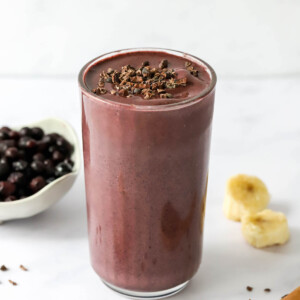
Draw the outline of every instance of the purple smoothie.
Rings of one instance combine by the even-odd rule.
[[[150,292],[167,290],[184,283],[191,279],[198,269],[201,259],[203,228],[208,172],[209,153],[214,100],[215,73],[208,65],[195,57],[174,51],[149,49],[133,50],[117,52],[100,57],[87,64],[82,70],[79,76],[82,102],[82,123],[89,238],[92,266],[102,280],[117,287],[131,291]],[[157,67],[162,59],[167,59],[170,67],[176,71],[178,78],[187,76],[187,85],[172,90],[172,98],[166,99],[155,98],[146,100],[139,95],[128,98],[108,93],[100,96],[94,94],[92,90],[97,84],[99,73],[109,68],[118,69],[129,64],[137,68],[145,61],[149,61],[152,67]],[[186,61],[190,61],[199,72],[198,78],[192,75],[184,68]],[[104,87],[108,90],[113,89],[113,84],[107,82]]]

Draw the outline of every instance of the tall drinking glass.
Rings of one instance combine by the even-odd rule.
[[[191,55],[172,50],[144,48],[123,50],[106,54],[91,61],[84,66],[79,75],[79,82],[82,105],[82,129],[89,240],[92,265],[94,269],[106,285],[118,292],[132,297],[147,298],[157,298],[170,295],[183,289],[197,271],[201,260],[203,228],[208,177],[208,168],[216,79],[215,72],[207,63]],[[195,96],[184,100],[153,105],[150,98],[149,105],[114,101],[102,95],[95,95],[87,85],[86,79],[96,66],[103,62],[107,64],[121,55],[125,60],[127,54],[132,56],[136,53],[137,57],[142,53],[149,56],[162,55],[176,57],[190,62],[207,74],[209,81],[206,87]]]

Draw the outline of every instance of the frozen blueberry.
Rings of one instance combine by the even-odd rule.
[[[50,176],[54,175],[55,171],[55,167],[53,161],[50,159],[46,159],[44,162],[45,170],[47,175]]]
[[[32,132],[32,130],[28,127],[24,127],[19,131],[21,132],[19,132],[21,136],[26,136],[30,137]]]
[[[16,196],[12,195],[9,196],[4,199],[4,202],[9,202],[17,200]]]
[[[48,144],[42,140],[38,140],[40,141],[37,141],[37,146],[36,151],[41,153],[46,151],[47,147],[48,149]]]
[[[17,171],[23,171],[27,168],[28,164],[25,160],[20,160],[13,162],[13,164],[12,165],[14,170]]]
[[[42,139],[44,135],[44,131],[39,127],[35,127],[31,128],[31,135],[34,139],[39,140],[41,140]]]
[[[0,161],[0,178],[4,178],[5,177],[9,174],[10,170],[10,165],[7,160],[8,159],[2,158]]]
[[[27,141],[31,140],[29,139],[31,138],[27,136],[23,136],[19,139],[18,144],[18,146],[21,148],[26,148]]]
[[[11,147],[7,148],[4,155],[5,155],[5,157],[13,160],[17,158],[18,158],[18,149],[15,147]]]
[[[40,153],[37,153],[33,155],[33,160],[36,161],[44,161],[45,159],[45,158],[44,154]]]
[[[38,177],[33,178],[30,183],[30,188],[34,193],[38,191],[43,188],[46,184],[45,179],[41,176],[36,176]]]
[[[56,146],[52,145],[53,146],[49,146],[48,151],[51,155],[52,153],[58,150],[58,148]]]
[[[29,141],[28,139],[25,145],[26,148],[31,149],[36,147],[37,146],[37,142],[33,139],[29,139]]]
[[[48,184],[52,182],[57,178],[54,177],[50,177],[46,180],[46,184]]]
[[[0,140],[5,140],[9,138],[9,133],[5,131],[0,131]]]
[[[32,193],[29,189],[22,187],[18,189],[17,192],[16,192],[19,199],[25,198],[32,194]]]
[[[65,156],[66,155],[64,155],[59,151],[57,150],[53,152],[52,157],[53,161],[56,162],[60,162],[64,160]]]
[[[3,197],[7,197],[15,193],[16,188],[15,184],[12,183],[8,181],[1,181],[0,184],[0,193]]]
[[[5,152],[7,148],[11,147],[15,147],[16,145],[16,141],[11,139],[7,140],[0,141],[0,153],[3,154],[5,153],[3,152]]]
[[[29,159],[28,156],[27,152],[25,150],[21,149],[19,149],[18,152],[18,157],[21,159],[28,160]]]
[[[72,159],[71,158],[67,158],[63,161],[68,164],[72,167],[74,166],[74,163]]]
[[[23,173],[19,172],[14,172],[10,174],[7,180],[12,183],[15,184],[19,185],[17,186],[22,186],[26,184],[26,179]]]
[[[41,161],[36,160],[32,162],[30,166],[31,166],[31,167],[36,173],[41,174],[45,171],[45,167],[43,162]]]
[[[2,126],[0,129],[0,133],[1,132],[3,131],[8,132],[12,130],[10,128],[6,126]]]
[[[36,173],[30,166],[28,167],[24,170],[24,174],[28,182],[29,181],[35,176],[36,176]]]
[[[42,139],[41,142],[42,142],[48,145],[48,146],[54,143],[55,142],[53,138],[49,135],[45,135]]]
[[[13,130],[9,132],[9,136],[11,139],[18,140],[20,136],[19,132],[18,132],[14,130]]]
[[[63,153],[68,155],[72,153],[73,151],[73,147],[67,140],[62,137],[58,137],[56,141],[56,145],[58,146],[58,150]]]
[[[56,177],[60,177],[71,172],[72,171],[72,167],[68,164],[64,162],[62,162],[58,164],[55,168],[55,175]]]

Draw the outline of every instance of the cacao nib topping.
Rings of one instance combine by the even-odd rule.
[[[116,95],[124,97],[131,97],[134,95],[139,95],[147,100],[155,97],[166,98],[172,98],[173,96],[170,90],[174,89],[181,86],[186,86],[188,82],[186,77],[178,79],[177,74],[172,68],[168,68],[169,62],[164,58],[159,64],[158,68],[154,67],[151,67],[149,61],[144,61],[138,69],[137,69],[130,65],[123,66],[119,71],[108,67],[107,71],[102,71],[99,76],[99,80],[96,88],[91,91],[97,95],[102,95],[108,92],[113,95]],[[198,71],[194,68],[190,62],[186,62],[185,66],[187,71],[188,71],[194,76],[198,77]],[[110,83],[112,86],[110,92],[105,85],[105,83]]]
[[[185,66],[188,72],[189,71],[193,76],[198,77],[198,72],[199,74],[198,70],[197,70],[193,67],[191,62],[187,62],[186,61]]]

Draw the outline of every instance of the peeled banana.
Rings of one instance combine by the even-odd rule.
[[[267,209],[260,212],[253,214],[243,216],[242,221],[242,231],[243,235],[248,243],[257,248],[261,248],[277,244],[283,244],[287,242],[290,236],[287,220],[284,214],[280,212],[277,212]]]
[[[252,214],[260,211],[266,208],[270,200],[270,196],[266,186],[260,179],[254,176],[240,174],[232,177],[227,182],[225,198],[223,208],[226,218],[237,221],[241,221],[242,216],[248,214]]]

